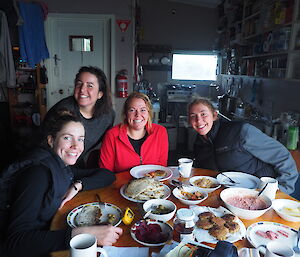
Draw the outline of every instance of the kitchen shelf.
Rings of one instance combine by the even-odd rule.
[[[172,51],[172,47],[168,45],[153,45],[141,44],[137,46],[137,50],[138,52],[159,53],[171,53]]]
[[[168,65],[142,65],[142,66],[145,70],[160,71],[170,71],[172,70],[172,66]]]
[[[247,56],[243,56],[242,59],[246,59],[259,58],[269,57],[273,56],[286,55],[290,52],[286,51],[283,51],[281,52],[274,52],[262,54]]]

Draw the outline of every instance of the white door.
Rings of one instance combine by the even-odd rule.
[[[61,99],[73,94],[74,80],[76,74],[81,66],[97,66],[103,70],[107,76],[112,86],[113,84],[112,74],[114,74],[114,48],[113,44],[114,40],[114,16],[110,15],[76,14],[61,14],[49,14],[45,24],[45,28],[46,40],[49,52],[50,58],[45,61],[48,76],[47,93],[47,108],[48,110]],[[82,38],[88,38],[88,43],[91,43],[93,48],[89,51],[88,47],[84,50],[81,46],[81,42],[85,42]]]

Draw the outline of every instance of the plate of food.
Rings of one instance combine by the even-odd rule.
[[[268,242],[273,241],[278,241],[283,244],[288,245],[293,248],[296,244],[297,238],[297,231],[294,229],[283,224],[273,222],[264,221],[258,222],[251,225],[247,228],[247,233],[246,235],[249,242],[256,248],[261,245],[265,246]],[[259,247],[259,251],[265,255],[265,247]],[[300,256],[298,253],[294,256]]]
[[[149,219],[145,220],[141,220],[135,223],[132,227],[130,232],[133,239],[139,243],[146,246],[151,247],[159,246],[163,245],[172,239],[173,232],[173,228],[167,223],[160,221]]]
[[[180,201],[184,204],[189,205],[194,205],[198,204],[203,201],[208,197],[208,193],[204,191],[198,187],[192,186],[183,186],[181,187],[177,187],[173,189],[173,195]]]
[[[189,181],[191,185],[196,186],[200,188],[208,193],[210,193],[221,187],[221,185],[216,178],[208,176],[192,176]]]
[[[198,242],[216,243],[221,240],[227,241],[232,243],[240,240],[245,237],[246,233],[246,229],[244,224],[240,219],[225,208],[221,206],[218,208],[213,208],[205,206],[195,206],[191,208],[195,214],[195,222],[196,224],[194,232],[195,237]]]
[[[158,165],[142,165],[134,167],[130,170],[130,174],[135,178],[149,177],[157,180],[162,181],[169,179],[173,174],[172,170],[170,168]]]
[[[153,178],[145,177],[136,179],[131,180],[128,184],[123,185],[120,189],[120,194],[126,199],[130,201],[139,203],[143,203],[148,200],[153,199],[166,199],[170,196],[171,192],[170,188],[168,186]]]
[[[111,224],[114,226],[118,226],[121,222],[122,216],[122,212],[120,208],[112,204],[108,203],[104,203],[104,206],[100,207],[98,202],[93,202],[89,203],[83,204],[75,208],[68,214],[67,218],[67,222],[69,226],[73,228],[81,226],[86,226],[106,224]]]
[[[253,189],[260,188],[260,186],[261,182],[259,178],[250,174],[241,172],[237,172],[234,171],[230,172],[224,172],[217,175],[217,179],[219,183],[224,185],[228,187],[237,187]],[[232,180],[236,183],[231,183],[233,182],[230,180]]]

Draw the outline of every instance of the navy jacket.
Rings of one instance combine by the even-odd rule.
[[[279,183],[279,188],[284,192],[289,194],[293,192],[298,176],[298,171],[294,159],[286,148],[280,143],[274,139],[268,136],[252,125],[241,121],[230,121],[216,120],[211,130],[208,134],[208,141],[198,134],[194,146],[195,167],[199,167],[216,170],[220,172],[229,171],[236,171],[248,173],[260,177],[267,176],[276,178]]]

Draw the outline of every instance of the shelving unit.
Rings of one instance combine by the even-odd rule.
[[[225,74],[255,76],[262,77],[282,79],[300,79],[300,30],[299,7],[299,0],[245,0],[243,1],[233,1],[228,5],[226,11],[224,5],[224,16],[220,20],[227,20],[227,25],[221,34],[221,42],[223,42],[222,48],[228,51],[235,49],[235,55],[227,54],[225,65],[222,70]],[[235,29],[238,23],[241,23],[240,31]],[[237,14],[239,9],[242,9],[242,17]],[[231,68],[236,66],[236,70]]]

